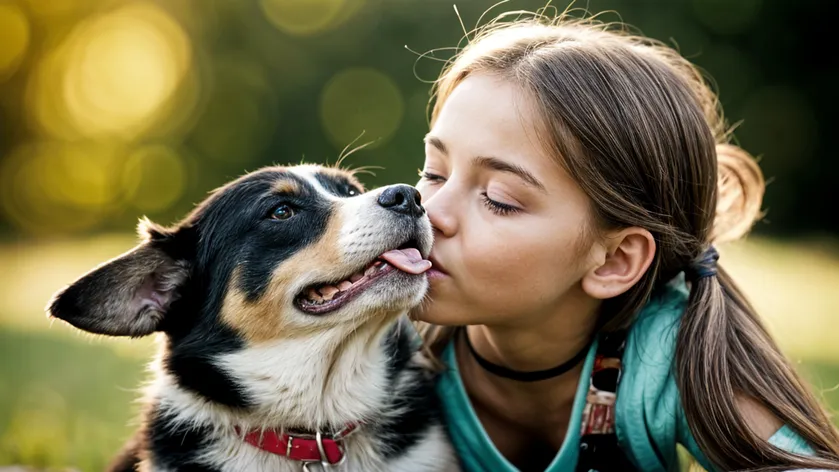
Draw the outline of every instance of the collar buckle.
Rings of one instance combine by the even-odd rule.
[[[320,457],[319,459],[311,460],[304,460],[302,470],[304,472],[311,472],[310,466],[315,463],[319,463],[323,471],[327,471],[332,468],[339,468],[346,462],[346,452],[338,441],[339,440],[344,438],[346,436],[340,436],[336,437],[335,444],[341,454],[339,461],[334,463],[331,463],[327,455],[323,442],[323,434],[318,430],[315,435],[315,439]],[[291,445],[293,438],[289,436],[288,450],[291,450]]]

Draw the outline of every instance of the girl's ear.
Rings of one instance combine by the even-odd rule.
[[[648,230],[638,227],[630,227],[616,232],[608,236],[605,241],[601,261],[584,275],[582,282],[583,290],[590,296],[597,299],[609,299],[624,293],[637,283],[649,268],[654,258],[656,249],[656,243],[654,238]]]
[[[185,248],[190,244],[192,228],[182,227],[171,230],[159,227],[144,219],[138,229],[143,241],[133,249],[95,268],[55,294],[47,307],[48,315],[63,320],[80,329],[97,334],[138,337],[155,332],[189,276],[192,263],[189,254],[183,254]]]

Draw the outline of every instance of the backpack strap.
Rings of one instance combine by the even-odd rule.
[[[610,472],[625,471],[629,472],[637,470],[620,448],[615,430],[615,406],[617,398],[617,389],[620,381],[622,369],[621,361],[627,334],[625,330],[601,335],[597,350],[584,409],[582,414],[579,456],[575,472]]]

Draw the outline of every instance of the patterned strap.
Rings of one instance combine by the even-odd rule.
[[[626,331],[602,335],[598,347],[585,406],[582,414],[580,448],[576,472],[600,472],[633,471],[637,470],[620,449],[615,431],[615,406],[617,395],[617,389],[621,375],[621,361],[625,345]]]

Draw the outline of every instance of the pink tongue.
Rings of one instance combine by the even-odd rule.
[[[419,251],[413,248],[401,250],[391,250],[379,256],[401,271],[413,274],[421,274],[431,268],[432,262],[423,259]]]

